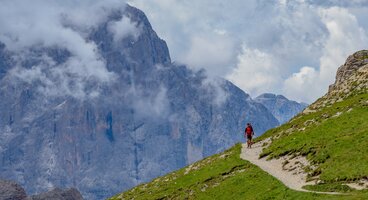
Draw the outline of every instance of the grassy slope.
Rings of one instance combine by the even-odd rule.
[[[111,198],[111,200],[124,199],[368,199],[368,192],[353,192],[345,196],[327,195],[299,192],[288,189],[280,182],[257,167],[246,161],[240,159],[240,155],[241,145],[239,144],[221,154],[214,155],[185,168],[156,179],[149,183],[140,185],[130,190]],[[191,169],[187,174],[188,169]]]
[[[277,180],[260,169],[246,161],[239,159],[241,145],[237,145],[221,154],[214,155],[185,168],[156,179],[149,183],[138,186],[126,192],[111,198],[112,199],[368,199],[368,190],[362,191],[355,191],[342,183],[368,177],[368,93],[354,95],[334,104],[325,106],[316,112],[305,114],[300,114],[288,123],[267,132],[256,140],[261,140],[269,137],[273,138],[270,146],[263,150],[262,156],[267,156],[275,158],[285,155],[305,155],[314,166],[309,169],[311,179],[318,177],[325,183],[305,188],[317,191],[330,191],[351,192],[342,196],[307,193],[290,190]]]
[[[273,158],[288,154],[301,154],[306,156],[317,168],[310,171],[310,177],[319,175],[319,179],[327,183],[352,181],[368,177],[368,94],[362,94],[350,97],[341,102],[337,102],[314,113],[299,115],[290,122],[267,132],[259,139],[263,139],[267,137],[273,137],[275,138],[270,146],[263,151],[263,156],[268,156]],[[337,116],[338,112],[341,115]]]

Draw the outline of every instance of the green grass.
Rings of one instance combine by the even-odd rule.
[[[320,180],[329,183],[345,181],[352,181],[368,177],[368,94],[360,94],[348,98],[341,102],[336,103],[317,112],[304,115],[299,115],[290,122],[267,132],[257,140],[260,140],[269,137],[274,137],[272,144],[264,150],[261,156],[268,156],[271,158],[276,158],[285,155],[305,155],[310,162],[318,168],[310,171],[310,177],[319,175]],[[338,117],[337,113],[342,113]]]
[[[329,183],[325,184],[309,185],[303,187],[303,188],[308,190],[315,191],[338,192],[342,193],[351,192],[355,190],[346,185],[339,183]]]
[[[289,189],[276,179],[252,164],[239,158],[242,145],[239,144],[221,154],[214,155],[185,168],[156,179],[151,182],[140,185],[114,197],[110,200],[125,199],[308,199],[368,199],[368,190],[357,191],[343,184],[368,177],[368,93],[355,93],[342,101],[326,105],[315,112],[307,114],[300,114],[284,125],[270,130],[260,137],[256,141],[271,137],[273,142],[262,152],[261,157],[277,158],[286,155],[305,155],[313,166],[306,166],[310,179],[319,178],[323,184],[305,186],[305,190],[322,191],[348,192],[344,195],[332,195],[300,192]]]
[[[156,179],[148,183],[140,185],[130,190],[111,198],[111,200],[126,199],[209,199],[281,199],[350,199],[368,199],[368,193],[364,192],[353,192],[346,195],[330,195],[300,192],[294,191],[287,188],[279,181],[257,167],[248,162],[243,160],[239,157],[241,149],[241,145],[239,144],[221,154],[212,156],[193,164],[192,169],[187,174],[186,172],[190,166]]]

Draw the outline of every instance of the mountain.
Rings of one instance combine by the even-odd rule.
[[[27,195],[25,191],[21,186],[14,182],[5,180],[0,180],[0,199],[3,200],[48,200],[52,199],[53,200],[83,200],[83,199],[79,191],[74,188],[67,189],[63,190],[58,188],[56,188],[51,191],[27,197]]]
[[[307,104],[303,103],[299,103],[288,99],[282,95],[278,95],[267,93],[265,93],[260,95],[254,99],[255,101],[260,103],[266,107],[276,118],[279,122],[281,124],[285,123],[286,122],[299,113],[305,108],[307,107]]]
[[[245,122],[251,122],[257,135],[279,124],[277,119],[261,104],[253,100],[245,93],[230,82],[222,79],[208,79],[204,71],[192,71],[185,66],[172,63],[166,42],[158,37],[143,12],[128,5],[123,9],[117,8],[96,26],[81,30],[65,19],[62,24],[82,36],[88,47],[93,47],[93,52],[87,49],[70,49],[69,45],[59,44],[48,45],[39,44],[28,47],[19,52],[10,50],[4,42],[0,42],[0,177],[20,182],[28,194],[44,192],[55,186],[62,187],[76,187],[86,199],[102,199],[192,163],[205,157],[222,151],[240,141],[244,140],[243,133]],[[130,33],[111,28],[128,22],[134,27]],[[75,48],[79,45],[71,45]]]
[[[301,173],[306,175],[306,181],[303,186],[304,190],[327,192],[339,192],[326,194],[296,191],[287,187],[269,174],[247,161],[239,157],[241,151],[253,151],[243,148],[238,144],[222,153],[207,158],[147,183],[142,184],[123,193],[115,195],[111,200],[126,199],[345,199],[368,199],[368,173],[367,156],[368,148],[367,144],[368,138],[368,50],[361,50],[348,57],[347,61],[338,70],[335,83],[330,86],[328,93],[309,106],[301,113],[288,122],[278,127],[268,131],[256,140],[263,148],[260,153],[260,159],[268,160],[270,167],[276,164],[270,160],[282,160],[282,165],[279,169],[288,171],[292,174]]]

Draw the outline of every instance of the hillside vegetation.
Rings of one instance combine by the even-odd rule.
[[[226,199],[316,199],[364,199],[368,198],[368,193],[355,191],[346,195],[331,195],[310,193],[293,191],[284,186],[283,184],[257,167],[244,160],[240,159],[241,144],[239,144],[220,154],[215,155],[193,164],[187,167],[159,178],[153,180],[152,182],[140,185],[121,194],[114,196],[109,200],[134,199]]]
[[[239,158],[242,145],[239,144],[223,153],[209,157],[180,170],[156,179],[149,183],[141,185],[116,196],[110,199],[368,199],[368,94],[368,51],[364,50],[349,56],[345,64],[340,67],[337,73],[336,82],[330,86],[328,93],[319,99],[287,123],[279,127],[269,130],[255,141],[271,141],[266,144],[260,156],[269,159],[282,158],[292,158],[298,156],[305,156],[310,163],[303,168],[307,173],[307,180],[318,184],[305,186],[306,190],[340,192],[340,195],[320,194],[309,192],[301,192],[290,190],[280,182],[256,166]],[[353,183],[361,186],[362,190],[357,190],[347,185]]]
[[[272,142],[268,147],[263,150],[262,156],[269,156],[269,158],[276,158],[286,155],[305,155],[312,165],[304,169],[309,171],[309,179],[319,179],[321,183],[350,182],[368,178],[368,147],[367,143],[368,139],[368,94],[360,94],[346,99],[312,113],[297,116],[292,121],[277,128],[270,130],[257,140],[261,140],[268,137],[272,137]]]
[[[300,114],[287,123],[277,128],[268,131],[257,140],[271,138],[271,144],[264,149],[261,157],[268,156],[269,159],[276,158],[286,155],[296,156],[300,155],[305,156],[310,161],[310,165],[305,167],[304,171],[308,172],[308,180],[314,180],[318,182],[318,185],[306,188],[329,191],[334,191],[336,188],[347,187],[343,184],[350,183],[359,183],[368,182],[368,85],[368,50],[361,50],[348,57],[347,61],[338,69],[335,83],[330,86],[328,93],[319,99]]]

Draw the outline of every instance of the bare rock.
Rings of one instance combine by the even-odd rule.
[[[340,66],[337,72],[336,76],[336,80],[334,84],[330,86],[329,90],[329,94],[336,90],[341,90],[345,88],[343,87],[342,87],[351,76],[355,73],[361,68],[367,65],[368,65],[368,50],[361,50],[348,57],[344,65]]]
[[[47,192],[36,195],[31,196],[29,200],[83,200],[83,198],[79,191],[77,189],[73,188],[63,190],[59,188],[56,188],[52,190]]]
[[[26,198],[27,196],[25,191],[21,186],[14,182],[5,180],[0,180],[0,200],[26,200]]]

